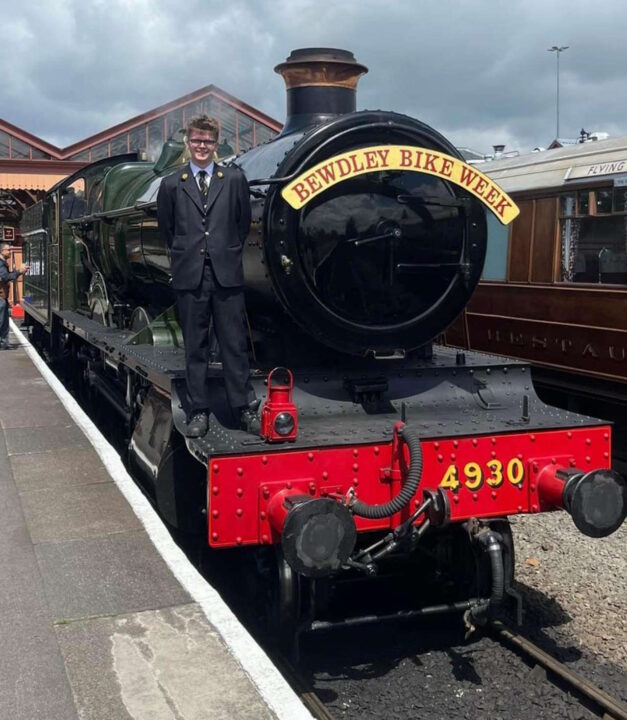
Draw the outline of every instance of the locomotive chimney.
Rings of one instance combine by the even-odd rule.
[[[292,51],[286,61],[276,66],[275,71],[283,76],[287,90],[287,117],[281,134],[286,134],[313,125],[321,123],[338,115],[354,112],[356,108],[356,87],[360,76],[368,72],[368,68],[358,63],[351,52],[345,50],[328,48],[305,48]]]

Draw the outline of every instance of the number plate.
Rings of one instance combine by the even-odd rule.
[[[461,486],[473,492],[478,491],[485,483],[492,488],[498,488],[507,482],[516,487],[521,487],[525,479],[525,471],[523,461],[516,457],[507,460],[491,459],[483,464],[476,462],[470,462],[463,464],[452,463],[446,469],[438,486],[457,492]]]

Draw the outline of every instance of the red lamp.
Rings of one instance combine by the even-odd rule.
[[[294,441],[298,433],[298,416],[297,409],[292,400],[293,380],[292,372],[288,369],[283,367],[276,367],[269,373],[267,381],[267,396],[261,411],[261,435],[269,442],[277,442]]]

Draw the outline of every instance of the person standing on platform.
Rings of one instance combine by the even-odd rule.
[[[227,398],[243,429],[256,433],[259,427],[258,404],[250,381],[245,318],[242,253],[251,222],[251,211],[248,185],[244,174],[237,168],[219,167],[214,164],[214,156],[219,140],[219,124],[205,115],[191,120],[186,130],[186,142],[191,158],[190,163],[163,179],[157,197],[157,213],[160,232],[170,251],[172,280],[185,346],[187,392],[190,400],[186,436],[201,437],[207,433],[209,404],[207,380],[210,347],[209,336],[211,320],[220,348]]]
[[[0,350],[5,350],[9,349],[8,339],[9,327],[9,314],[10,310],[9,301],[9,290],[10,282],[16,280],[19,276],[27,273],[29,269],[29,265],[21,265],[19,270],[9,271],[8,262],[11,255],[11,244],[3,241],[0,245]]]

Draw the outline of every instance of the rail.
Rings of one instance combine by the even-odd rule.
[[[577,695],[582,696],[593,706],[597,709],[598,714],[606,720],[627,720],[627,706],[609,695],[578,673],[572,670],[549,655],[526,638],[506,627],[502,622],[493,620],[488,624],[488,629],[497,640],[513,647],[519,654],[529,657],[550,673],[575,691]]]
[[[283,654],[273,653],[272,660],[281,673],[299,697],[304,706],[308,709],[316,720],[336,720],[330,712],[319,697],[311,688],[309,684],[298,672],[296,668]]]

